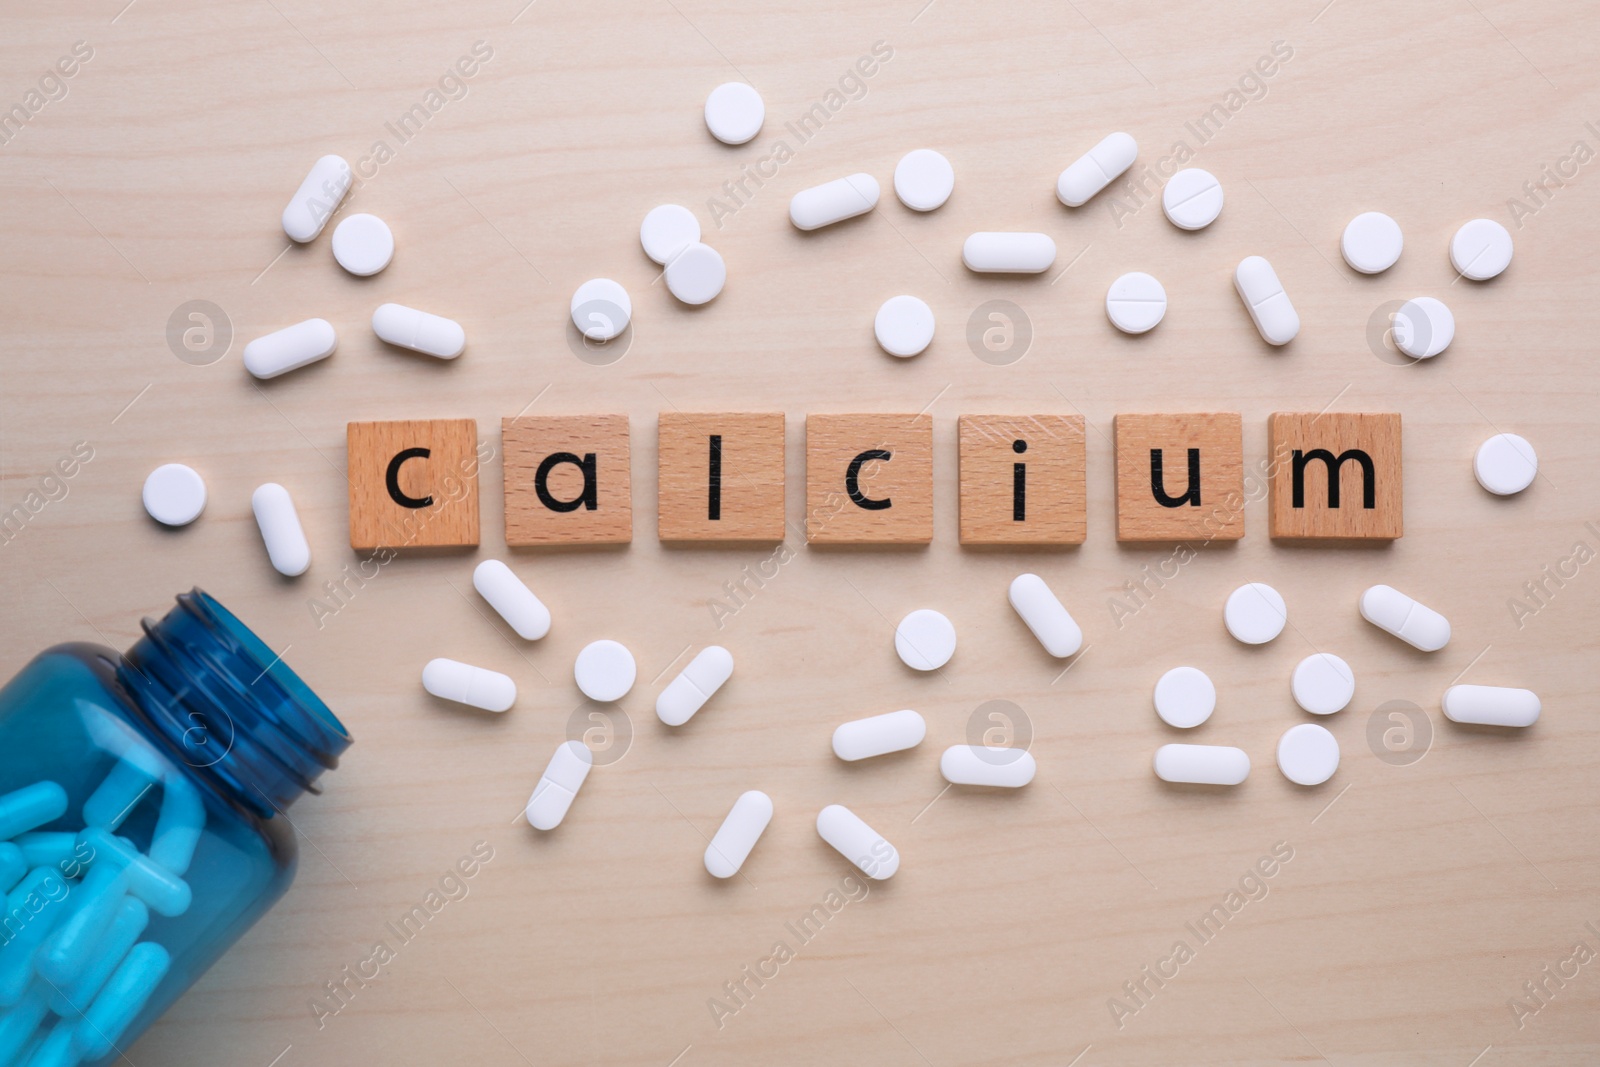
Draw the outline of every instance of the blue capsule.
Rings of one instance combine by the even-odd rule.
[[[80,1055],[75,1048],[75,1024],[65,1020],[58,1020],[53,1027],[25,1062],[23,1067],[75,1067],[80,1061]]]
[[[22,848],[12,842],[0,843],[0,894],[8,894],[16,887],[31,865],[28,861]]]
[[[82,1014],[146,928],[150,913],[146,905],[135,897],[126,896],[121,901],[112,924],[95,946],[89,964],[67,985],[51,991],[50,1010],[63,1017],[76,1017]],[[7,1062],[0,1046],[0,1065]]]
[[[186,911],[192,901],[192,891],[187,883],[134,848],[126,839],[118,837],[99,827],[90,827],[81,832],[79,840],[93,852],[95,864],[108,863],[126,870],[128,890],[158,914],[167,917],[174,917]]]
[[[49,986],[41,980],[36,980],[31,983],[18,1003],[0,1015],[0,1064],[8,1065],[21,1062],[19,1054],[45,1019],[50,1009],[49,1002],[52,992]]]
[[[41,781],[0,797],[0,840],[9,840],[61,817],[67,811],[68,799],[65,789],[55,781]]]
[[[101,826],[114,831],[153,789],[159,774],[129,759],[121,759],[114,764],[111,770],[82,805],[82,818],[86,826]]]
[[[161,808],[148,852],[149,859],[181,877],[188,869],[206,822],[206,813],[199,792],[180,771],[172,770],[164,776]]]
[[[46,866],[59,868],[70,877],[76,874],[66,871],[66,864],[74,855],[77,844],[77,833],[65,831],[35,831],[20,835],[11,842],[21,849],[27,868]]]
[[[72,982],[91,961],[98,943],[110,927],[127,892],[127,871],[107,862],[93,866],[82,881],[71,887],[68,897],[68,910],[65,917],[41,944],[35,955],[35,966],[41,976],[57,987]]]
[[[82,1059],[95,1060],[108,1054],[143,1008],[167,972],[171,962],[169,952],[158,943],[146,941],[135,945],[115,970],[98,995],[72,1030],[72,1048]]]
[[[0,938],[5,939],[0,951],[0,1007],[12,1007],[20,1001],[34,976],[33,956],[38,946],[65,913],[69,884],[55,869],[42,867],[31,870],[5,900],[6,914],[0,917]]]

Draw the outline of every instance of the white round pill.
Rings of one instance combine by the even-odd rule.
[[[1483,281],[1496,277],[1509,266],[1513,253],[1513,240],[1504,226],[1492,220],[1479,218],[1465,223],[1452,238],[1449,251],[1451,262],[1458,273],[1469,280]]]
[[[1510,495],[1523,491],[1531,485],[1537,474],[1537,455],[1531,444],[1524,438],[1515,434],[1500,433],[1488,439],[1479,447],[1474,460],[1474,474],[1483,488],[1498,495]]]
[[[1343,710],[1354,696],[1355,682],[1352,670],[1342,658],[1328,653],[1317,653],[1303,659],[1293,671],[1291,687],[1295,701],[1305,711],[1320,715],[1328,715]]]
[[[1286,605],[1280,594],[1272,587],[1263,583],[1247,583],[1232,592],[1226,602],[1224,612],[1225,625],[1231,635],[1245,644],[1263,644],[1276,638],[1286,626]]]
[[[1318,724],[1303,723],[1289,729],[1281,736],[1277,749],[1277,762],[1283,775],[1296,784],[1310,786],[1326,782],[1337,771],[1340,755],[1338,742],[1332,733]]]
[[[656,263],[665,265],[685,249],[700,241],[701,231],[698,221],[692,211],[680,205],[664,204],[651,210],[641,223],[640,240],[647,255]]]
[[[1180,728],[1192,728],[1206,721],[1215,709],[1216,693],[1214,685],[1205,673],[1196,668],[1184,666],[1171,669],[1158,680],[1154,692],[1154,703],[1158,716],[1169,725]]]
[[[924,351],[933,339],[935,328],[934,314],[928,304],[914,296],[902,295],[891,298],[880,307],[874,320],[874,333],[879,344],[888,354],[902,358],[914,357]]]
[[[636,679],[636,666],[634,658],[627,648],[615,641],[603,639],[590,643],[581,650],[575,661],[574,674],[576,683],[585,696],[597,702],[610,702],[618,700],[630,691]]]
[[[366,213],[357,213],[344,218],[335,229],[331,239],[332,252],[339,265],[354,276],[369,276],[379,273],[390,264],[394,251],[394,239],[389,227],[379,217]]]
[[[152,518],[167,526],[184,526],[195,520],[203,510],[208,496],[203,479],[195,470],[185,464],[169,463],[158,467],[148,475],[142,490],[143,505]]]
[[[940,612],[930,609],[920,609],[910,613],[901,620],[895,630],[895,647],[900,659],[909,667],[922,671],[935,670],[945,665],[951,658],[956,646],[956,632],[950,620]]]
[[[729,82],[717,86],[709,95],[705,104],[705,121],[711,133],[719,140],[730,145],[744,144],[756,136],[764,121],[764,104],[761,96],[752,86],[741,82]]]
[[[1398,261],[1403,249],[1403,236],[1400,226],[1392,217],[1380,212],[1365,212],[1352,219],[1346,226],[1341,239],[1341,251],[1345,260],[1353,269],[1366,274],[1380,273],[1390,268]]]
[[[905,155],[896,166],[893,179],[896,195],[907,208],[922,212],[932,211],[944,205],[953,191],[954,179],[953,167],[945,156],[931,149],[917,149]]]
[[[1417,359],[1431,358],[1443,352],[1453,340],[1455,327],[1453,315],[1441,301],[1431,297],[1419,297],[1405,302],[1394,314],[1392,333],[1395,346],[1403,353]]]
[[[587,281],[578,287],[571,299],[570,312],[573,323],[580,333],[591,341],[604,342],[615,338],[626,329],[631,319],[631,299],[623,286],[610,279],[600,278]]]
[[[1211,173],[1199,168],[1188,168],[1175,173],[1163,188],[1162,197],[1163,212],[1173,225],[1186,230],[1200,230],[1211,224],[1219,215],[1224,203],[1224,194],[1219,182]]]
[[[1152,276],[1141,272],[1131,272],[1120,277],[1111,285],[1106,297],[1106,312],[1112,324],[1125,333],[1141,334],[1154,328],[1163,319],[1167,306],[1166,293],[1159,281]]]
[[[723,289],[726,279],[726,266],[720,254],[707,245],[698,242],[688,246],[666,265],[664,276],[669,291],[681,302],[692,305],[705,304],[717,296]]]

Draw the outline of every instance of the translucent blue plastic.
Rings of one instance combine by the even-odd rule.
[[[296,864],[295,837],[281,811],[335,764],[351,738],[327,707],[262,641],[212,598],[196,589],[159,621],[144,620],[145,636],[124,654],[92,644],[57,645],[34,658],[0,693],[0,1067],[110,1064],[288,889]]]

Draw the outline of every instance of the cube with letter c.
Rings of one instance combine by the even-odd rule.
[[[353,549],[365,551],[381,547],[474,546],[479,543],[478,457],[476,423],[472,418],[354,422],[347,424],[347,453],[350,508],[350,541]]]
[[[807,542],[815,544],[926,544],[933,538],[932,418],[924,414],[811,414],[806,421]]]

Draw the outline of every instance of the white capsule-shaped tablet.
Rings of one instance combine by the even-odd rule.
[[[516,687],[513,679],[504,674],[447,658],[434,658],[425,665],[422,675],[422,685],[427,692],[437,697],[492,712],[504,712],[512,706],[516,697]]]
[[[1445,647],[1451,637],[1451,626],[1445,617],[1390,586],[1379,584],[1364,590],[1359,602],[1360,613],[1366,620],[1423,651],[1436,651]]]
[[[1236,747],[1224,746],[1184,744],[1169,744],[1159,747],[1154,758],[1154,770],[1158,777],[1167,782],[1215,785],[1237,785],[1245,780],[1250,770],[1250,761],[1247,753]]]
[[[946,749],[941,757],[940,767],[943,777],[952,784],[1009,788],[1019,788],[1030,783],[1036,774],[1036,760],[1026,749],[989,746],[957,745]]]
[[[723,646],[711,645],[699,652],[659,695],[656,704],[656,713],[661,721],[670,726],[679,726],[691,719],[731,676],[734,665],[732,654]]]
[[[1107,315],[1114,326],[1125,333],[1136,335],[1148,332],[1161,322],[1167,309],[1167,297],[1164,288],[1156,278],[1144,272],[1130,272],[1119,277],[1108,289],[1105,304]]]
[[[770,822],[774,809],[771,797],[758,790],[751,790],[740,795],[705,850],[704,864],[708,872],[718,878],[729,878],[738,872]]]
[[[1236,269],[1234,279],[1235,287],[1263,339],[1275,346],[1286,344],[1299,333],[1300,319],[1270,263],[1261,256],[1250,256],[1241,261]]]
[[[834,803],[819,811],[816,822],[818,833],[825,841],[870,878],[877,880],[889,879],[899,868],[899,856],[894,846],[848,809]]]
[[[318,159],[282,212],[282,227],[290,238],[299,243],[309,242],[318,236],[338,207],[352,183],[353,174],[349,165],[341,156],[329,154]]]
[[[1394,314],[1391,334],[1396,348],[1403,353],[1415,359],[1426,359],[1439,355],[1449,346],[1455,334],[1455,321],[1453,315],[1445,304],[1433,297],[1420,297],[1406,301]]]
[[[1138,150],[1135,138],[1124,132],[1117,132],[1109,135],[1060,173],[1057,184],[1057,194],[1062,203],[1071,207],[1080,206],[1125,172],[1136,159]]]
[[[1056,257],[1056,245],[1052,238],[1042,233],[1016,232],[975,232],[964,241],[962,256],[965,266],[970,270],[981,273],[1040,273],[1052,267]]]
[[[1457,272],[1469,280],[1484,281],[1496,277],[1508,267],[1513,255],[1513,242],[1509,231],[1501,224],[1492,220],[1479,218],[1465,223],[1452,238],[1449,248],[1450,259]]]
[[[551,622],[550,611],[506,564],[499,560],[489,559],[483,561],[474,569],[473,580],[474,587],[505,621],[525,640],[539,640],[548,633]]]
[[[1528,689],[1475,685],[1454,685],[1446,689],[1440,704],[1446,717],[1457,723],[1514,727],[1527,727],[1536,722],[1540,716],[1541,704],[1539,697]]]
[[[833,732],[832,745],[835,755],[842,760],[854,761],[909,749],[921,743],[926,735],[925,719],[915,710],[900,710],[843,723]]]
[[[290,494],[281,484],[265,483],[257,488],[252,495],[252,509],[272,565],[281,574],[292,578],[305,572],[310,562],[310,549]]]
[[[1026,572],[1014,579],[1009,585],[1008,598],[1011,605],[1049,654],[1057,658],[1065,658],[1078,652],[1082,645],[1083,636],[1081,629],[1064,606],[1039,575]]]
[[[542,831],[553,829],[562,822],[591,768],[593,759],[588,747],[579,741],[567,741],[557,748],[525,808],[525,816],[532,827]]]
[[[1207,171],[1197,168],[1188,168],[1175,173],[1163,188],[1162,205],[1164,214],[1172,224],[1182,229],[1191,231],[1200,230],[1211,224],[1220,215],[1224,202],[1224,193],[1217,179]]]
[[[1531,443],[1518,434],[1500,433],[1486,439],[1476,452],[1474,460],[1474,475],[1483,488],[1497,495],[1512,495],[1529,488],[1537,474],[1538,466],[1537,455]]]
[[[1383,213],[1373,211],[1359,214],[1348,223],[1341,237],[1341,252],[1345,260],[1353,269],[1366,274],[1377,274],[1389,269],[1397,262],[1403,250],[1403,234],[1399,225],[1393,218]]]
[[[466,342],[463,326],[453,320],[394,303],[386,303],[379,306],[373,314],[371,322],[374,333],[386,343],[443,359],[453,359],[461,353]]]
[[[869,174],[858,173],[800,191],[791,199],[790,216],[793,225],[802,230],[809,231],[867,213],[877,205],[880,194],[879,182]]]
[[[331,323],[321,318],[313,318],[255,339],[246,345],[243,354],[244,367],[256,378],[269,379],[316,362],[333,354],[337,345],[337,336]]]

